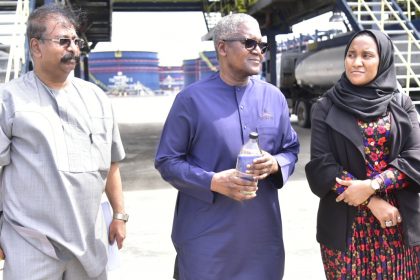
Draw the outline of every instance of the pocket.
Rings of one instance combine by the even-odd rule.
[[[91,137],[92,147],[92,158],[94,166],[97,167],[97,170],[108,170],[110,166],[111,162],[112,133],[112,128],[113,120],[110,118],[103,117],[105,118],[95,117],[97,118],[92,118],[92,133]]]
[[[277,144],[282,139],[278,139],[278,134],[279,128],[273,127],[258,127],[259,143],[259,145],[261,149],[271,153],[277,149]]]
[[[109,117],[92,117],[92,135],[94,139],[95,140],[100,142],[111,143],[112,139],[112,135],[113,119]]]

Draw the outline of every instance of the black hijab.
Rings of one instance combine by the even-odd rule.
[[[337,107],[354,115],[358,118],[365,120],[386,113],[388,106],[397,90],[397,84],[395,67],[394,62],[394,54],[392,40],[385,34],[376,30],[363,30],[356,33],[347,44],[345,51],[345,57],[353,40],[360,35],[367,35],[373,38],[377,45],[379,56],[379,61],[378,72],[375,78],[368,84],[361,86],[356,86],[351,83],[344,72],[339,80],[326,94]]]

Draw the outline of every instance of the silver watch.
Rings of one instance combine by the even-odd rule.
[[[129,215],[125,213],[114,213],[113,215],[113,219],[121,220],[125,222],[127,222],[129,217]]]
[[[371,179],[370,186],[376,193],[379,189],[380,191],[381,186],[379,182],[378,183],[375,179]],[[374,181],[376,181],[376,184],[374,184]]]

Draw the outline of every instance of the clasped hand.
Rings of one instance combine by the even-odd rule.
[[[265,151],[262,151],[262,156],[260,157],[255,159],[252,165],[248,165],[247,168],[247,174],[249,174],[253,175],[254,179],[257,180],[261,180],[266,178],[270,175],[277,172],[278,170],[278,165],[277,161],[272,155]]]
[[[242,201],[252,199],[256,197],[256,193],[258,189],[257,185],[258,181],[264,179],[271,174],[278,171],[278,165],[275,158],[267,152],[263,151],[263,155],[255,160],[252,165],[247,166],[247,173],[242,175],[235,169],[231,169],[215,173],[211,182],[211,190],[219,193],[238,201]]]
[[[339,178],[336,178],[336,182],[341,185],[348,187],[343,193],[339,195],[336,199],[337,202],[343,201],[351,206],[357,206],[361,204],[367,200],[370,196],[374,194],[374,190],[370,186],[370,179],[364,180],[343,180]]]
[[[367,206],[375,217],[379,222],[382,228],[396,225],[402,222],[401,214],[397,208],[389,203],[383,199],[374,195],[374,190],[370,186],[371,183],[369,179],[367,180],[343,180],[336,178],[337,183],[348,187],[345,191],[336,198],[337,202],[343,201],[344,202],[351,206],[358,206],[371,197],[370,201]]]

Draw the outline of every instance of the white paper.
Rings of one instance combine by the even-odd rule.
[[[110,243],[108,246],[108,258],[107,269],[108,271],[113,270],[119,268],[121,264],[121,260],[119,254],[118,246],[116,241],[114,241],[112,245]],[[107,235],[109,238],[109,228],[112,221],[112,211],[111,206],[108,200],[104,200],[101,202],[102,210],[107,228]]]

